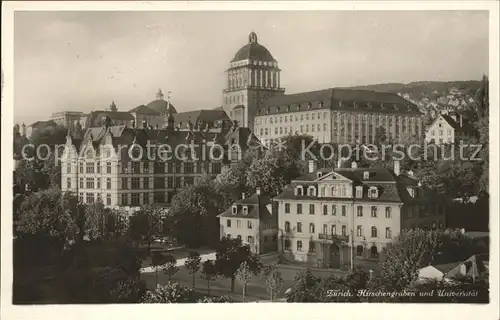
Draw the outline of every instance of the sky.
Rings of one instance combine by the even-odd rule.
[[[257,33],[259,43],[267,47],[282,68],[281,85],[289,93],[317,90],[337,86],[351,86],[391,82],[477,80],[488,71],[488,12],[484,11],[283,11],[251,12],[246,11],[176,12],[89,11],[85,12],[29,12],[15,12],[14,21],[14,122],[31,123],[49,118],[52,112],[104,110],[114,100],[119,110],[126,111],[154,100],[159,87],[165,92],[171,91],[171,102],[179,112],[200,109],[208,109],[220,106],[225,82],[225,70],[238,49],[248,43],[248,34],[253,31]]]

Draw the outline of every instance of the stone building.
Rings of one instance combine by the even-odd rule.
[[[260,142],[256,138],[247,128],[230,127],[207,131],[193,129],[186,132],[174,129],[174,122],[172,114],[165,129],[152,128],[145,122],[138,126],[114,125],[109,117],[105,117],[101,126],[88,128],[81,137],[70,132],[67,137],[66,144],[61,162],[61,187],[63,191],[75,192],[84,203],[93,203],[99,198],[107,206],[120,206],[135,207],[152,203],[168,205],[176,192],[194,183],[196,179],[206,175],[214,176],[221,172],[223,166],[230,166],[236,163],[247,148],[259,146]]]
[[[429,203],[422,193],[422,188],[410,175],[399,173],[399,163],[395,162],[394,171],[382,168],[357,168],[353,162],[353,168],[317,169],[311,160],[308,174],[295,180],[286,187],[285,191],[273,199],[278,205],[279,238],[278,249],[286,259],[307,263],[311,265],[338,268],[350,264],[351,258],[377,258],[383,247],[396,238],[405,228],[417,227],[406,220],[423,215],[438,216],[445,207],[437,202]]]

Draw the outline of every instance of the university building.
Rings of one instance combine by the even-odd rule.
[[[168,205],[176,192],[194,183],[196,179],[206,175],[214,176],[220,173],[223,166],[230,166],[236,163],[246,149],[261,144],[247,128],[231,127],[226,128],[182,131],[174,128],[174,121],[171,115],[165,128],[159,129],[152,128],[145,122],[141,125],[113,125],[109,117],[104,118],[102,126],[88,128],[82,137],[72,133],[68,134],[66,144],[61,162],[61,187],[63,191],[69,191],[78,195],[82,202],[91,204],[99,199],[107,206],[121,206],[134,207],[154,203]],[[200,146],[195,148],[187,147],[193,144]]]
[[[256,35],[253,31],[249,36],[247,44],[239,49],[230,63],[227,72],[227,84],[223,92],[223,108],[232,120],[237,121],[242,126],[252,128],[254,132],[265,145],[274,140],[294,133],[312,135],[319,143],[373,143],[377,135],[381,130],[391,141],[396,143],[411,137],[420,140],[424,136],[422,115],[416,105],[396,94],[369,91],[336,88],[292,94],[285,94],[285,89],[280,86],[280,69],[277,61],[266,47],[259,43]]]
[[[350,264],[351,255],[356,258],[377,258],[383,247],[396,238],[403,230],[417,227],[444,228],[444,205],[427,197],[425,191],[409,173],[399,173],[399,162],[395,162],[394,171],[383,168],[357,168],[354,162],[352,168],[317,169],[311,160],[309,167],[309,173],[288,185],[283,193],[273,199],[278,205],[279,238],[278,249],[288,260],[304,262],[311,265],[337,268]]]

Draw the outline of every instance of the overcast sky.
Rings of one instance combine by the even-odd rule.
[[[461,80],[480,79],[482,74],[488,72],[488,13],[476,11],[394,12],[296,12],[15,12],[15,121],[29,123],[48,118],[52,112],[76,110],[85,111],[104,109],[114,100],[119,110],[127,111],[138,105],[153,101],[158,88],[172,92],[171,101],[178,111],[217,107],[221,104],[221,92],[224,86],[224,71],[239,48],[248,42],[248,35],[252,30],[257,33],[259,42],[267,47],[277,60],[282,70],[281,83],[288,93],[322,89],[327,87],[428,80]]]

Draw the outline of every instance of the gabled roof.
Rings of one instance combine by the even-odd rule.
[[[460,126],[460,123],[456,121],[449,115],[445,114],[441,114],[441,116],[455,131],[464,132],[468,132],[475,131],[475,130],[466,119],[462,119],[462,126]],[[436,122],[439,118],[439,117],[435,120]]]
[[[46,120],[48,121],[37,121],[31,124],[30,127],[37,128],[43,128],[53,126],[57,126],[57,123],[55,121],[51,120]]]

